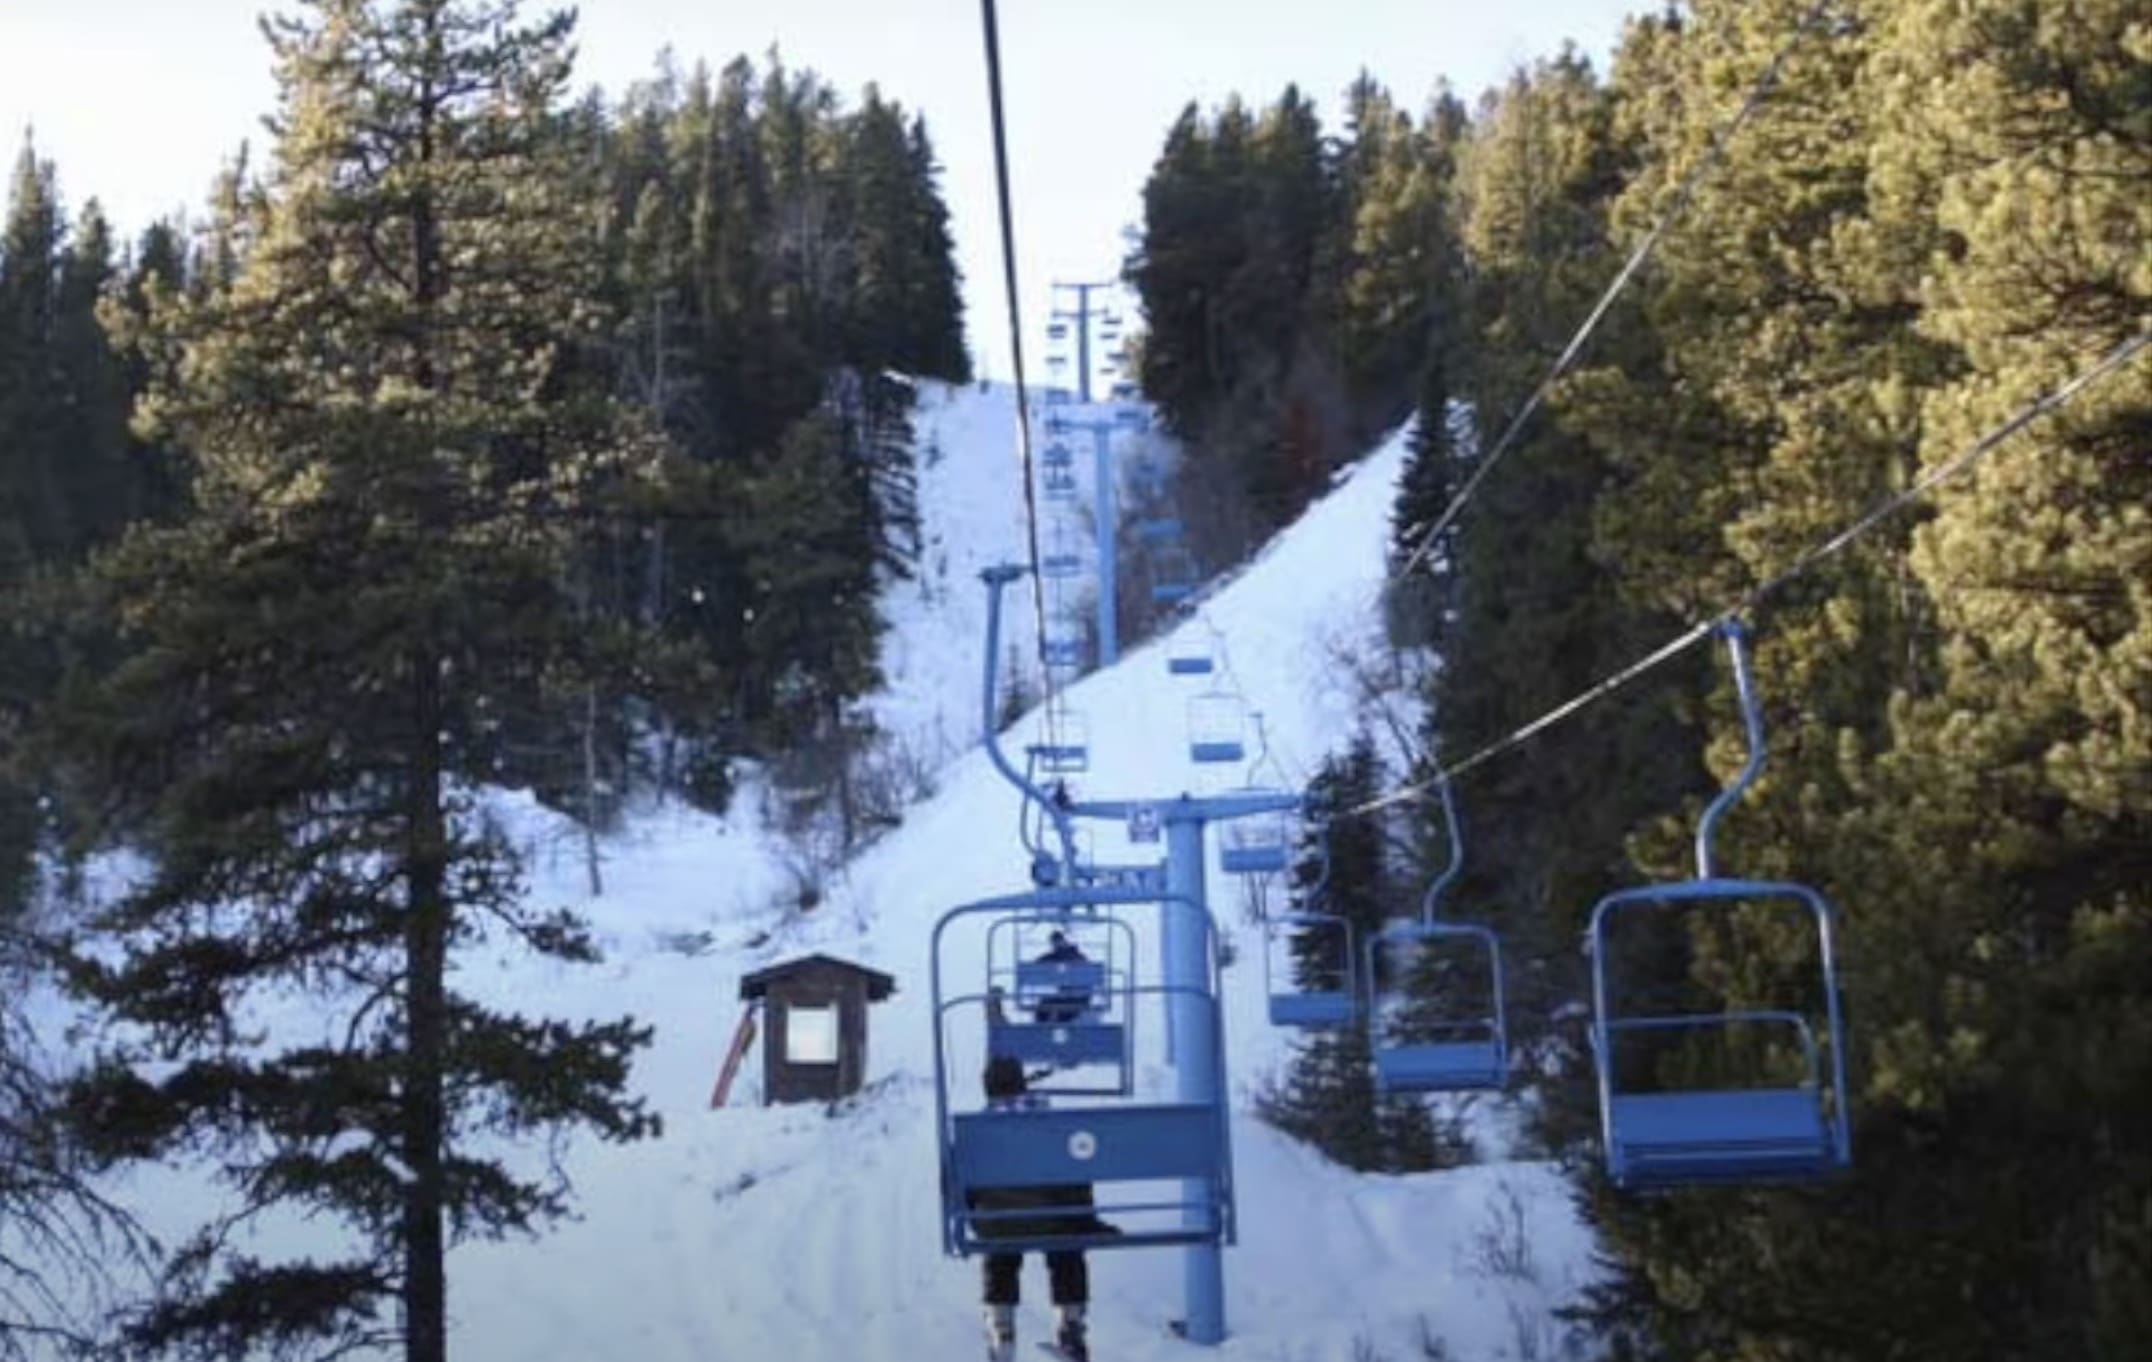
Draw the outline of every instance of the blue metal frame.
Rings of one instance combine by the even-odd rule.
[[[952,1108],[947,1031],[952,1011],[987,1004],[988,994],[949,995],[945,986],[945,945],[950,926],[969,917],[1072,913],[1098,908],[1153,906],[1203,924],[1207,985],[1200,990],[1134,983],[1128,994],[1196,1002],[1208,1012],[1211,1058],[1222,1070],[1224,1045],[1215,928],[1197,903],[1179,896],[1088,887],[1013,894],[962,905],[943,914],[933,933],[929,974],[935,1017],[934,1063],[944,1251],[951,1254],[1231,1244],[1235,1236],[1228,1113],[1222,1091],[1210,1102],[1116,1103],[958,1112]],[[970,1205],[970,1194],[984,1189],[1178,1181],[1185,1189],[1179,1201],[1117,1200],[1100,1193],[1094,1206],[981,1210]],[[1029,1232],[1005,1237],[979,1234],[980,1226],[998,1220],[1090,1222],[1090,1217],[1175,1212],[1173,1223],[1110,1234]]]
[[[1442,921],[1438,913],[1464,868],[1464,842],[1451,784],[1445,775],[1436,781],[1444,816],[1451,859],[1424,894],[1418,923],[1390,927],[1367,942],[1370,1044],[1378,1089],[1386,1093],[1423,1093],[1502,1089],[1506,1084],[1509,1060],[1505,979],[1499,935],[1483,925]],[[1478,943],[1486,952],[1491,978],[1491,1016],[1440,1021],[1435,1029],[1458,1038],[1385,1044],[1382,1032],[1382,953],[1385,947],[1439,945],[1464,939]]]
[[[1593,1016],[1591,1044],[1597,1070],[1603,1139],[1609,1174],[1618,1185],[1635,1188],[1661,1188],[1703,1184],[1808,1180],[1829,1175],[1851,1164],[1850,1109],[1845,1064],[1845,1034],[1834,948],[1834,909],[1817,890],[1802,884],[1721,877],[1715,871],[1713,842],[1719,820],[1755,783],[1766,757],[1764,728],[1739,620],[1728,620],[1718,628],[1728,648],[1748,740],[1748,757],[1736,779],[1715,797],[1699,820],[1695,841],[1696,879],[1620,890],[1602,898],[1593,910],[1587,937],[1592,958]],[[1636,907],[1734,906],[1772,900],[1795,903],[1812,917],[1817,930],[1829,1050],[1827,1069],[1809,1019],[1795,1012],[1769,1009],[1730,1010],[1709,1014],[1624,1018],[1614,1010],[1607,928],[1617,914]],[[1616,1087],[1614,1042],[1622,1032],[1674,1029],[1728,1029],[1753,1025],[1790,1026],[1799,1040],[1806,1073],[1795,1088],[1718,1088],[1625,1094]]]

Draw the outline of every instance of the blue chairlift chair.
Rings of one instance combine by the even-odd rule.
[[[1728,646],[1750,751],[1742,773],[1704,811],[1695,838],[1697,878],[1618,891],[1599,900],[1588,927],[1593,989],[1592,1048],[1596,1064],[1607,1169],[1616,1184],[1637,1190],[1707,1184],[1803,1181],[1825,1177],[1851,1164],[1850,1118],[1844,1062],[1845,1039],[1833,945],[1833,908],[1808,885],[1720,877],[1713,867],[1713,838],[1717,822],[1752,785],[1766,760],[1764,729],[1739,622],[1727,621],[1718,630]],[[1643,910],[1689,914],[1769,904],[1790,906],[1814,922],[1820,968],[1827,1058],[1807,1014],[1793,1009],[1760,1007],[1639,1016],[1623,1014],[1613,976],[1609,933],[1617,917]],[[1622,1040],[1681,1033],[1757,1033],[1787,1036],[1800,1062],[1798,1082],[1750,1086],[1702,1084],[1639,1092],[1620,1081],[1617,1047]]]
[[[1320,909],[1330,872],[1327,838],[1318,842],[1321,856],[1319,877],[1301,896],[1302,909],[1272,916],[1265,923],[1264,971],[1269,1021],[1272,1025],[1303,1030],[1338,1028],[1351,1025],[1358,1016],[1358,991],[1354,977],[1358,958],[1351,921]],[[1304,963],[1289,960],[1297,943],[1303,943],[1311,959]],[[1314,984],[1294,982],[1295,971],[1312,967]]]
[[[1195,595],[1198,584],[1196,565],[1191,554],[1179,543],[1169,543],[1156,549],[1150,557],[1151,593],[1154,603],[1168,605],[1181,603]]]
[[[1179,540],[1184,532],[1182,523],[1179,519],[1170,517],[1155,517],[1139,520],[1136,525],[1136,533],[1140,542],[1155,545],[1171,543]]]
[[[1151,1101],[1122,1098],[1050,1099],[1051,1105],[1000,1105],[981,1108],[976,1076],[953,1072],[951,1022],[985,1012],[990,996],[950,991],[946,966],[952,927],[981,917],[1002,918],[1045,911],[1176,909],[1202,923],[1208,965],[1203,989],[1135,983],[1131,997],[1194,998],[1207,1010],[1214,1062],[1223,1065],[1217,942],[1209,917],[1190,901],[1161,900],[1154,893],[1090,887],[1040,890],[960,906],[943,915],[934,930],[930,984],[935,1014],[936,1111],[944,1250],[951,1255],[1231,1244],[1235,1236],[1228,1115],[1222,1102]],[[995,1189],[1091,1187],[1095,1205],[985,1209]],[[1023,1227],[995,1231],[996,1220]]]
[[[1341,1028],[1352,1024],[1357,1016],[1357,997],[1351,976],[1355,955],[1351,922],[1331,913],[1295,912],[1275,915],[1267,925],[1265,964],[1269,1022],[1275,1026],[1304,1030]],[[1289,953],[1292,941],[1300,937],[1335,940],[1336,975],[1316,987],[1292,987],[1288,968],[1278,958]],[[1318,944],[1317,949],[1328,952],[1333,948]]]
[[[1040,770],[1051,775],[1084,774],[1089,768],[1088,730],[1084,715],[1058,701],[1050,703],[1042,723],[1040,740],[1027,749]]]
[[[1234,819],[1221,827],[1220,866],[1225,873],[1239,875],[1262,875],[1282,872],[1288,867],[1288,819],[1284,814],[1263,814]],[[1273,790],[1251,789],[1242,793],[1277,793]]]
[[[1085,649],[1083,637],[1078,633],[1050,633],[1041,644],[1042,658],[1046,666],[1057,670],[1068,671],[1080,668],[1083,662]]]
[[[1041,456],[1041,464],[1048,469],[1059,469],[1063,470],[1072,468],[1074,459],[1073,453],[1066,444],[1055,441],[1049,443]]]
[[[1111,398],[1116,401],[1135,401],[1139,395],[1136,385],[1132,382],[1117,382],[1111,388]]]
[[[1049,324],[1047,330],[1049,340],[1057,341],[1064,340],[1069,336],[1069,330],[1065,323],[1056,321]]]
[[[1438,782],[1449,838],[1451,860],[1424,895],[1419,921],[1389,927],[1367,943],[1370,1041],[1378,1090],[1388,1095],[1501,1089],[1506,1083],[1508,1060],[1504,975],[1499,936],[1486,926],[1446,921],[1439,915],[1444,899],[1463,869],[1463,844],[1452,791],[1446,778]],[[1443,966],[1469,979],[1486,981],[1484,992],[1459,1004],[1438,968]],[[1415,971],[1433,991],[1413,989]]]
[[[1167,669],[1171,676],[1207,676],[1213,674],[1215,663],[1208,648],[1194,642],[1177,642],[1168,649]]]
[[[1284,811],[1229,819],[1220,828],[1220,865],[1224,873],[1251,876],[1283,872],[1288,864],[1293,819]],[[1276,795],[1284,793],[1284,772],[1271,753],[1266,723],[1261,711],[1251,711],[1248,716],[1257,735],[1257,750],[1248,770],[1248,787],[1238,793],[1250,795]]]
[[[1246,760],[1244,724],[1245,708],[1239,697],[1221,689],[1213,688],[1192,698],[1188,705],[1189,755],[1192,762],[1205,765],[1236,764]]]
[[[1122,428],[1134,431],[1141,431],[1147,429],[1150,423],[1148,414],[1138,407],[1124,406],[1115,412],[1114,417],[1115,423]],[[1122,400],[1119,390],[1128,385],[1122,384],[1115,384],[1114,400]]]
[[[1066,501],[1073,500],[1077,491],[1077,484],[1072,472],[1064,469],[1047,470],[1042,480],[1042,487],[1047,500]]]
[[[1048,580],[1065,581],[1081,576],[1084,571],[1084,558],[1080,541],[1065,530],[1057,529],[1049,538],[1042,552],[1040,563],[1040,575]]]

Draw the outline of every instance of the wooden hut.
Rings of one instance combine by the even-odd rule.
[[[867,1061],[867,1008],[892,996],[896,986],[892,976],[832,957],[817,954],[771,966],[743,977],[739,988],[742,1001],[760,1002],[765,1014],[764,1104],[837,1099],[857,1092],[863,1084]]]

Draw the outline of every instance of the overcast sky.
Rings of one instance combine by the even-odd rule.
[[[1291,80],[1317,96],[1331,124],[1340,90],[1365,66],[1416,111],[1444,75],[1468,98],[1569,38],[1602,63],[1626,13],[1651,6],[1642,0],[1002,0],[1000,13],[1028,342],[1036,366],[1049,279],[1105,278],[1117,272],[1124,228],[1140,216],[1140,188],[1170,122],[1190,98],[1211,105],[1232,91],[1266,101]],[[255,25],[265,0],[0,0],[0,127],[12,165],[15,139],[32,124],[41,153],[56,160],[70,211],[93,195],[130,235],[157,214],[199,205],[220,162],[258,127],[273,98],[266,50]],[[978,0],[589,0],[580,6],[578,83],[618,89],[650,72],[656,52],[669,43],[684,64],[780,46],[790,64],[814,67],[851,97],[866,81],[927,116],[943,164],[966,284],[970,341],[988,373],[1005,378],[1008,365]]]

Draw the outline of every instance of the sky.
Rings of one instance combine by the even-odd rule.
[[[1654,7],[1643,0],[1002,0],[999,11],[1028,359],[1036,372],[1052,280],[1103,279],[1117,275],[1127,229],[1140,219],[1140,190],[1172,120],[1191,98],[1210,107],[1232,92],[1267,102],[1289,81],[1316,95],[1333,127],[1338,93],[1365,67],[1410,108],[1420,108],[1443,76],[1468,99],[1568,39],[1603,63],[1628,12]],[[129,235],[156,216],[201,205],[216,171],[244,139],[262,140],[259,120],[274,104],[266,47],[255,26],[264,0],[0,0],[0,137],[11,143],[33,125],[40,153],[56,161],[71,210],[93,195]],[[616,91],[651,72],[656,54],[669,44],[683,65],[780,47],[789,65],[813,67],[851,97],[867,82],[926,116],[943,164],[966,287],[968,333],[984,374],[1006,379],[1010,369],[979,8],[975,0],[588,0],[580,6],[578,83]]]

